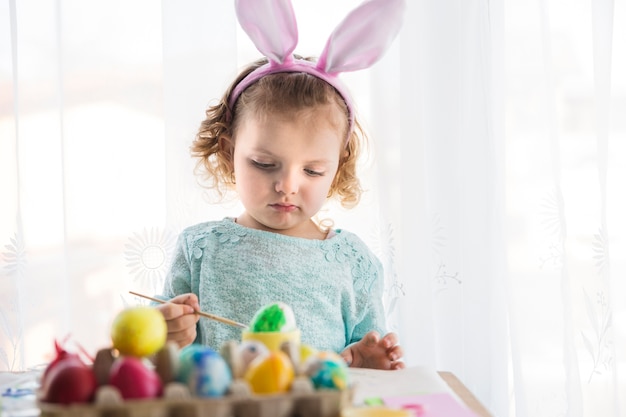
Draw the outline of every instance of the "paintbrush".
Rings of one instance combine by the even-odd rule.
[[[228,325],[244,329],[246,329],[248,326],[238,322],[225,318],[212,314],[201,311],[196,311],[195,313],[202,317],[208,318]],[[129,293],[134,295],[140,297],[162,304],[169,303],[170,301],[163,300],[138,293],[137,292],[129,291]]]

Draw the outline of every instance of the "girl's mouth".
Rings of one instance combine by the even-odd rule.
[[[270,207],[277,211],[287,213],[295,211],[298,207],[296,205],[288,204],[282,204],[278,203],[280,204],[271,204]]]

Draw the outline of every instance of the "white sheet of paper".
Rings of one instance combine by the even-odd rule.
[[[444,392],[452,394],[458,401],[461,401],[458,397],[440,376],[436,371],[425,367],[409,367],[404,369],[389,371],[359,368],[349,368],[349,376],[355,390],[353,400],[355,406],[362,405],[367,398],[379,398],[384,397],[440,393]]]

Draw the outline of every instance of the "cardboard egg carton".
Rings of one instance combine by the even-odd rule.
[[[98,387],[93,403],[64,405],[42,402],[38,402],[42,417],[340,417],[342,409],[352,403],[352,390],[315,389],[310,379],[302,374],[296,376],[291,385],[289,392],[277,394],[254,394],[246,381],[235,373],[235,378],[231,384],[226,395],[222,397],[210,398],[193,396],[187,386],[174,380],[171,364],[172,351],[165,350],[155,358],[156,368],[165,382],[162,397],[152,399],[124,400],[116,388],[105,383]],[[112,361],[111,350],[104,349],[98,352],[94,366],[97,374],[108,369]],[[232,354],[228,350],[233,348],[233,344],[224,346],[222,353],[234,371],[237,367],[231,360]]]
[[[115,388],[108,386],[103,386],[98,389],[94,403],[86,404],[60,405],[40,402],[41,417],[247,417],[340,417],[342,408],[351,400],[349,390],[340,391],[334,390],[314,390],[308,379],[303,377],[297,377],[290,392],[283,394],[272,394],[260,395],[250,394],[246,388],[247,382],[235,379],[231,392],[227,396],[216,398],[208,398],[192,397],[185,385],[174,382],[167,384],[162,398],[147,400],[123,400]],[[238,390],[243,392],[233,392]]]

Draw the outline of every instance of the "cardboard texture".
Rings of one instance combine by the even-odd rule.
[[[340,417],[341,409],[352,402],[350,390],[339,391],[333,390],[312,390],[308,392],[293,392],[284,394],[258,395],[240,393],[219,398],[205,398],[193,397],[188,393],[180,395],[187,388],[176,383],[170,383],[166,388],[163,398],[146,400],[134,400],[124,401],[116,395],[98,395],[94,404],[77,404],[68,406],[39,402],[42,417],[186,417]],[[106,390],[111,387],[100,387]]]

